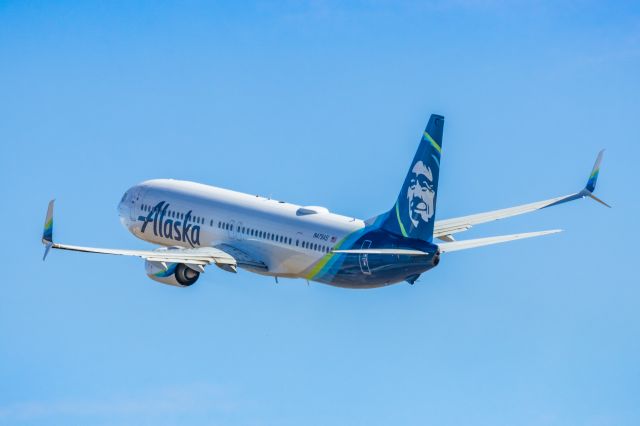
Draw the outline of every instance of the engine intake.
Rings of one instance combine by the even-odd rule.
[[[161,262],[145,261],[145,268],[147,276],[153,280],[164,284],[182,287],[187,287],[195,283],[199,279],[200,272],[196,271],[181,263],[166,263],[166,268]]]

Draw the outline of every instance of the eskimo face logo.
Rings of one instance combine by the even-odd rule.
[[[433,186],[433,175],[431,169],[425,165],[422,161],[418,161],[413,167],[411,171],[410,179],[406,194],[408,203],[409,217],[415,229],[422,223],[427,223],[434,214],[434,204],[435,192]]]
[[[151,210],[147,216],[139,216],[137,220],[144,221],[140,232],[144,233],[149,223],[153,223],[152,231],[155,236],[159,236],[165,238],[172,239],[179,242],[187,242],[192,248],[200,244],[200,226],[189,223],[192,211],[190,211],[183,216],[183,220],[174,220],[171,218],[164,219],[170,204],[161,201]]]

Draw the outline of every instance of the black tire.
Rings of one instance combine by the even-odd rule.
[[[178,264],[175,271],[175,277],[179,284],[183,286],[189,286],[193,284],[198,280],[200,273],[188,267],[183,264]]]

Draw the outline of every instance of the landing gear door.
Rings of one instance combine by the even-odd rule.
[[[369,266],[368,254],[360,254],[359,256],[360,266],[362,273],[366,275],[371,275],[371,272]],[[365,240],[362,244],[361,249],[368,249],[371,247],[372,241],[370,240]]]

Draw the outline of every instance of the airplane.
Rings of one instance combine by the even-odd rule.
[[[144,259],[147,277],[158,282],[179,287],[188,287],[195,283],[208,265],[214,264],[223,270],[236,274],[237,268],[272,277],[299,278],[345,288],[359,289],[374,288],[402,282],[414,284],[421,275],[438,265],[443,254],[484,246],[557,233],[558,229],[457,241],[453,236],[476,225],[527,213],[587,197],[611,207],[594,195],[604,150],[600,151],[585,187],[576,193],[499,210],[442,220],[435,220],[444,123],[444,116],[433,114],[429,120],[398,196],[390,210],[365,221],[333,213],[321,206],[301,206],[260,196],[247,194],[193,182],[169,179],[148,180],[132,187],[125,192],[118,206],[119,218],[124,227],[136,237],[159,246],[153,250],[136,250],[93,248],[56,243],[53,239],[53,220],[54,200],[49,202],[42,238],[45,247],[44,260],[51,249],[138,257]]]

